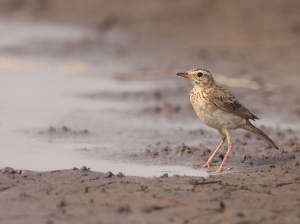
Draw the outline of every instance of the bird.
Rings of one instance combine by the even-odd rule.
[[[217,85],[211,73],[206,69],[198,69],[192,69],[186,72],[179,72],[177,75],[188,79],[194,86],[189,95],[190,101],[198,117],[208,126],[217,130],[222,139],[221,142],[203,167],[204,168],[209,168],[217,165],[212,163],[213,158],[224,143],[227,136],[228,144],[228,149],[224,158],[217,171],[219,173],[223,172],[223,167],[228,156],[232,148],[232,143],[230,131],[237,129],[244,129],[251,132],[269,145],[277,149],[279,149],[273,141],[262,131],[254,126],[250,121],[250,119],[254,121],[259,118],[237,100],[229,91],[222,87]]]

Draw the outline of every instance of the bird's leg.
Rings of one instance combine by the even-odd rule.
[[[227,138],[222,138],[222,141],[221,142],[214,152],[208,160],[205,165],[201,166],[204,168],[208,167],[209,169],[210,167],[211,166],[216,166],[216,164],[212,164],[211,162],[214,157],[218,151],[224,143],[226,139]]]
[[[226,135],[224,134],[222,130],[218,130],[220,137],[221,135],[222,140],[221,142],[214,152],[208,160],[205,165],[201,166],[204,168],[208,167],[209,169],[210,167],[211,166],[216,166],[216,164],[212,164],[211,162],[214,157],[218,151],[224,143],[226,139]]]
[[[232,145],[231,141],[230,134],[229,130],[225,129],[224,131],[227,136],[228,140],[228,150],[219,168],[216,172],[221,173],[222,171],[222,169],[229,154],[232,149]]]

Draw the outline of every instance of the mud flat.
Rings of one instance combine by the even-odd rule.
[[[84,167],[67,170],[60,170],[45,172],[34,172],[23,170],[14,170],[10,168],[3,168],[0,175],[0,210],[1,223],[299,223],[300,217],[299,209],[300,203],[299,191],[300,177],[300,171],[299,158],[288,155],[254,160],[252,166],[244,163],[231,172],[220,175],[210,175],[206,178],[198,177],[173,175],[173,176],[164,175],[160,177],[146,178],[125,176],[121,173],[103,173],[90,171]],[[262,163],[263,160],[271,163]]]
[[[300,32],[299,1],[199,1],[193,1],[184,7],[180,2],[151,1],[151,6],[131,1],[124,5],[107,5],[98,0],[84,5],[79,0],[25,1],[0,0],[0,6],[2,35],[0,45],[0,102],[0,223],[105,223],[229,223],[245,224],[260,223],[300,223],[300,132],[299,119],[300,115],[299,36]],[[220,141],[217,132],[204,126],[196,116],[188,100],[188,94],[193,86],[174,75],[178,72],[197,67],[203,67],[210,70],[220,85],[224,85],[248,108],[260,118],[255,124],[270,136],[281,150],[271,149],[251,134],[240,130],[232,132],[233,149],[225,165],[224,174],[215,174],[217,167],[202,169],[193,165],[197,163],[204,164]],[[220,164],[226,151],[226,144],[215,157],[214,163]],[[59,26],[47,22],[60,22]],[[23,22],[9,20],[20,18]],[[74,26],[84,24],[84,28]]]
[[[18,170],[8,167],[1,169],[0,178],[0,222],[5,223],[185,223],[300,223],[300,187],[300,142],[297,137],[299,132],[290,129],[282,130],[260,127],[266,132],[277,142],[281,149],[277,150],[270,148],[248,133],[235,133],[235,144],[236,150],[230,156],[222,174],[215,174],[216,166],[210,169],[194,168],[200,173],[206,171],[206,177],[173,174],[170,172],[151,177],[142,177],[128,176],[122,170],[122,166],[118,166],[121,172],[95,172],[85,166],[66,170],[58,170],[43,172],[36,172],[25,170]],[[197,147],[185,145],[181,145],[176,148],[156,144],[149,149],[134,154],[122,153],[116,158],[132,163],[154,164],[159,165],[165,164],[181,166],[183,171],[185,164],[204,163],[212,151],[202,146]],[[214,162],[220,163],[225,151],[224,147],[217,155]],[[205,134],[205,132],[200,130],[189,133],[191,136]],[[96,156],[95,151],[84,149],[85,153],[89,153],[91,157]],[[146,168],[145,173],[140,175],[148,176]]]

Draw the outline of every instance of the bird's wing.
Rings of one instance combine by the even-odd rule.
[[[205,98],[223,110],[246,119],[250,119],[254,120],[259,118],[253,114],[245,107],[228,91],[226,89],[219,86],[215,86],[215,87],[209,89],[204,92]]]

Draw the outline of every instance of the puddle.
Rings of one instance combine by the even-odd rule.
[[[15,134],[5,134],[5,140],[1,139],[0,162],[2,168],[8,166],[12,167],[15,169],[22,169],[38,171],[44,171],[64,169],[70,169],[73,167],[79,168],[84,165],[88,167],[93,171],[97,171],[106,172],[110,171],[114,173],[122,172],[124,174],[130,176],[139,176],[148,177],[159,176],[165,173],[172,175],[176,174],[180,175],[195,176],[202,176],[204,177],[208,175],[204,170],[194,169],[192,167],[176,166],[146,166],[104,161],[100,159],[90,158],[86,158],[81,154],[74,152],[73,148],[80,147],[92,147],[96,145],[92,144],[68,143],[54,143],[39,141],[34,139],[30,139],[15,133]]]
[[[121,172],[127,175],[150,177],[159,176],[164,173],[194,176],[208,176],[205,172],[188,167],[180,166],[168,166],[140,165],[120,163],[117,159],[112,162],[105,161],[101,158],[88,158],[73,149],[80,148],[89,148],[98,147],[102,144],[110,144],[115,152],[120,151],[120,146],[130,148],[135,140],[125,142],[131,138],[128,133],[134,137],[136,130],[129,128],[141,126],[142,122],[120,124],[111,117],[109,122],[104,122],[108,119],[100,114],[105,109],[116,110],[132,107],[134,103],[116,103],[108,101],[98,101],[77,97],[81,93],[97,91],[109,91],[114,88],[120,91],[133,91],[146,90],[146,87],[135,83],[120,84],[113,79],[113,75],[118,71],[124,69],[127,65],[118,64],[117,66],[110,64],[92,68],[87,65],[83,68],[79,69],[81,74],[67,74],[57,68],[65,68],[63,62],[52,59],[29,57],[23,54],[18,58],[6,55],[4,50],[4,54],[0,54],[0,87],[1,91],[0,100],[0,167],[8,166],[17,169],[24,169],[36,171],[45,171],[85,166],[89,167],[94,171],[106,172],[110,171],[114,173]],[[33,129],[46,129],[50,126],[59,126],[71,123],[71,128],[94,130],[94,135],[86,139],[75,136],[68,138],[50,138],[41,136],[36,133],[32,136],[23,134]],[[37,39],[49,39],[50,37],[44,33],[44,28],[39,32],[36,28],[33,33],[18,29],[19,24],[12,28],[15,38],[6,35],[1,39],[0,47],[21,47]],[[112,142],[115,130],[119,131],[120,126],[125,134],[123,138],[119,137],[123,142]],[[65,40],[74,35],[64,32],[60,35],[51,38],[54,39]],[[83,110],[83,119],[72,118],[72,111]],[[94,120],[88,121],[89,116],[88,111],[95,112]],[[5,30],[9,33],[10,28],[1,24],[0,28]],[[61,31],[54,32],[56,28],[50,27],[53,35]],[[155,84],[147,84],[148,89],[154,88]],[[79,31],[78,40],[85,38]],[[97,114],[103,120],[96,120]],[[147,140],[147,135],[142,138]],[[69,57],[68,63],[72,63]]]

